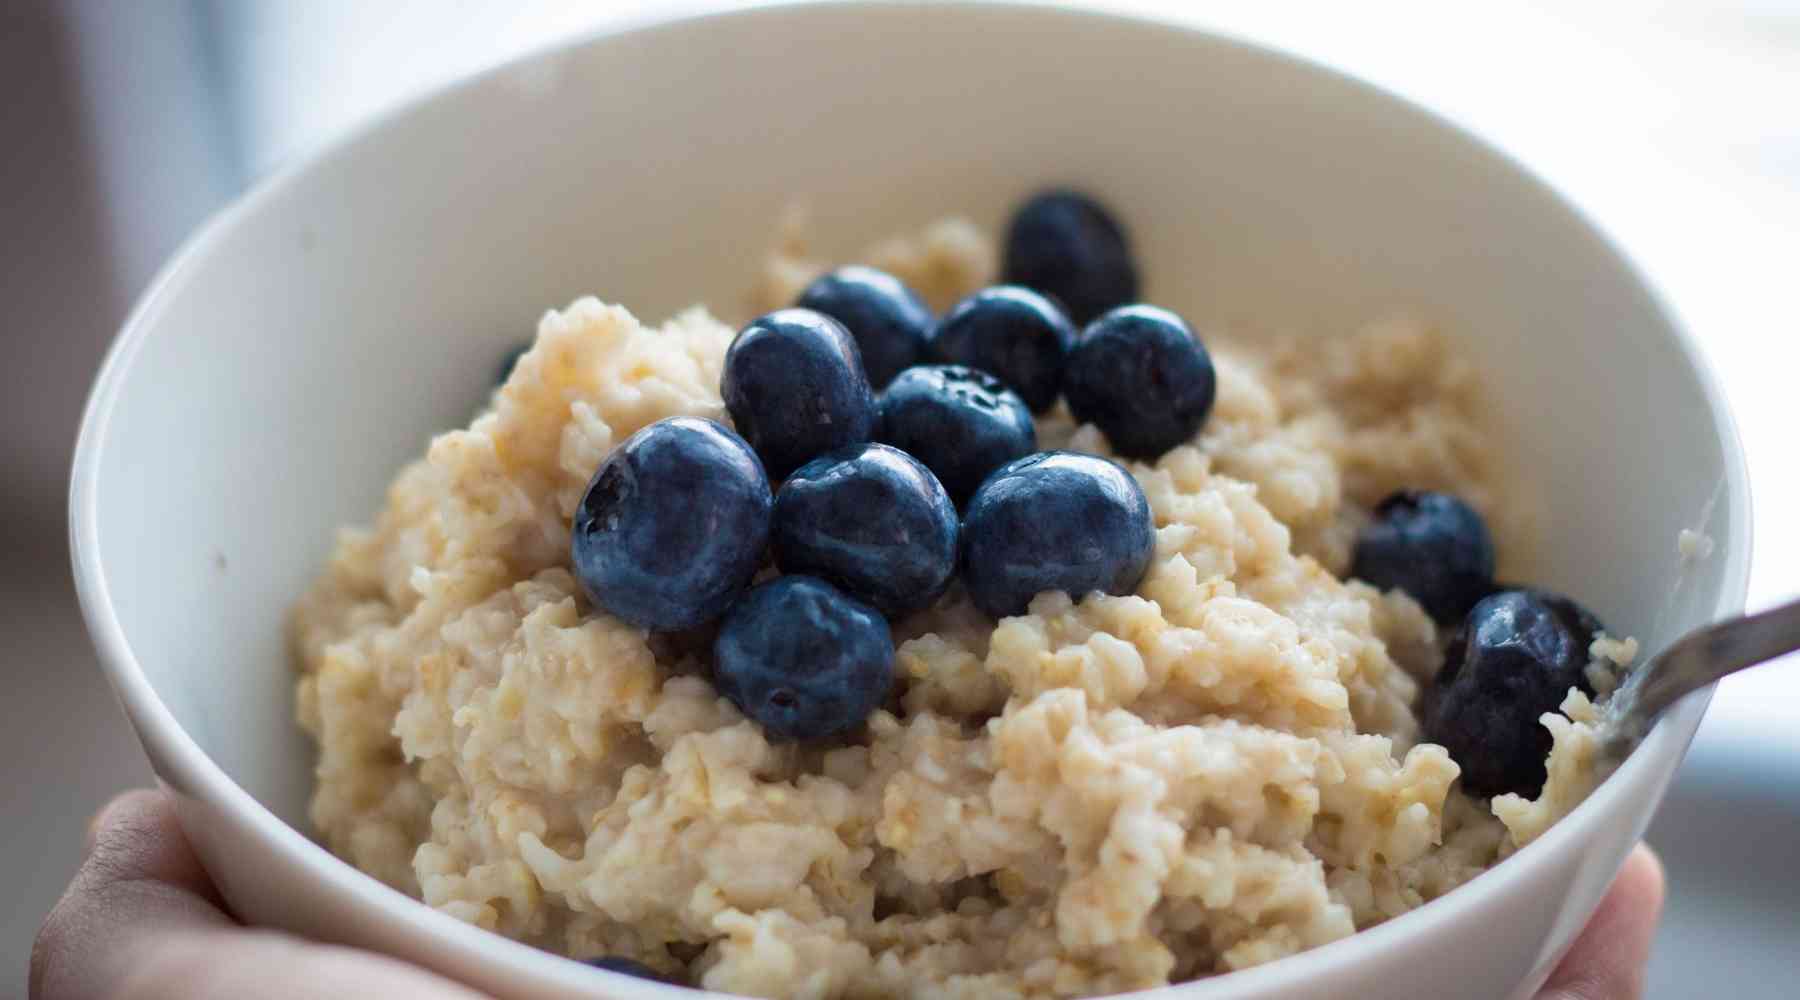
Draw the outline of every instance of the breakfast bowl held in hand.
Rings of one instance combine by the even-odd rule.
[[[78,444],[71,514],[78,585],[104,664],[201,857],[242,919],[398,955],[506,997],[653,995],[665,988],[558,957],[631,959],[696,986],[760,994],[1109,993],[1172,982],[1182,997],[1523,996],[1549,971],[1649,820],[1705,708],[1689,698],[1604,782],[1566,719],[1547,775],[1529,773],[1551,731],[1499,744],[1475,739],[1480,672],[1511,664],[1507,635],[1543,635],[1544,691],[1605,693],[1584,649],[1647,650],[1742,605],[1749,552],[1746,482],[1730,417],[1692,346],[1632,269],[1568,207],[1504,158],[1427,114],[1335,74],[1233,41],[1135,20],[1013,7],[825,4],[705,17],[600,37],[493,72],[402,110],[252,193],[187,245],[133,314],[101,373]],[[802,369],[744,363],[746,383],[722,393],[732,339],[751,318],[808,299],[826,311],[870,293],[892,339],[879,377],[908,395],[890,408],[859,366],[832,403],[839,430],[796,452],[793,416],[757,394]],[[829,630],[830,667],[763,700],[772,666],[803,661],[783,621]],[[1017,534],[1038,508],[1070,512],[1042,536],[1087,553],[1039,576],[998,574],[1037,554]],[[979,439],[1003,474],[978,485],[950,440],[956,399],[981,400]],[[621,442],[671,416],[688,436],[590,491]],[[677,493],[720,571],[665,558],[654,594],[631,573],[682,540]],[[837,481],[908,506],[866,533]],[[1058,195],[1024,224],[1011,217],[1027,195],[1070,185],[1099,196],[1104,216]],[[1072,233],[1098,262],[1076,281],[1042,248]],[[842,358],[867,333],[788,316]],[[536,341],[496,392],[485,374],[541,317]],[[923,423],[911,455],[888,445],[889,414]],[[918,296],[862,272],[807,290],[837,265],[879,267]],[[590,534],[640,516],[638,549]],[[1021,598],[1014,577],[1095,591]],[[1029,352],[994,353],[994,335],[1030,328]],[[1154,357],[1142,393],[1117,388],[1137,357]],[[1684,529],[1717,543],[1703,560],[1675,544]],[[685,475],[694,453],[727,478]],[[1447,645],[1463,666],[1434,686]]]

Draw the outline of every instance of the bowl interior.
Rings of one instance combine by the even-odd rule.
[[[91,525],[85,571],[104,590],[136,667],[201,750],[284,821],[303,825],[311,755],[294,722],[284,614],[328,553],[336,527],[370,520],[393,473],[437,431],[464,422],[484,395],[503,349],[528,335],[542,310],[592,292],[655,320],[698,300],[733,315],[785,205],[803,199],[826,256],[955,211],[992,228],[1018,196],[1045,182],[1076,182],[1104,195],[1133,227],[1151,298],[1196,321],[1331,335],[1403,306],[1440,322],[1482,367],[1509,463],[1542,495],[1541,539],[1523,561],[1531,579],[1574,593],[1652,648],[1740,599],[1747,556],[1746,502],[1728,419],[1663,311],[1609,247],[1533,179],[1440,121],[1330,73],[1225,40],[1126,20],[1001,7],[794,8],[684,22],[571,46],[474,80],[389,119],[257,192],[191,244],[135,315],[100,382],[82,443],[75,516]],[[1685,567],[1675,547],[1681,528],[1702,529],[1721,544],[1712,559]]]

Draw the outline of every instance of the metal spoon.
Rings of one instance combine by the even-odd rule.
[[[1732,674],[1800,649],[1800,600],[1794,600],[1762,612],[1706,625],[1683,636],[1627,676],[1602,709],[1600,753],[1620,761],[1643,740],[1659,714],[1686,695]]]

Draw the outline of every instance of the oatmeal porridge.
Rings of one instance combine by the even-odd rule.
[[[1449,630],[1403,592],[1349,579],[1358,537],[1383,499],[1401,489],[1453,492],[1487,520],[1502,563],[1524,528],[1488,453],[1474,372],[1432,328],[1400,319],[1305,343],[1209,334],[1217,397],[1199,435],[1151,460],[1119,459],[1147,499],[1155,535],[1148,568],[1130,594],[1041,592],[1022,615],[989,617],[957,582],[931,606],[893,621],[893,692],[848,736],[810,743],[777,741],[714,689],[706,629],[657,634],[596,608],[570,566],[571,521],[598,466],[630,434],[673,415],[728,421],[719,382],[735,329],[698,306],[651,327],[623,308],[586,297],[541,319],[535,342],[471,426],[442,434],[396,478],[373,527],[348,529],[295,613],[300,721],[320,750],[310,818],[333,852],[376,878],[475,925],[570,957],[622,956],[696,987],[767,997],[1089,996],[1240,970],[1344,937],[1447,893],[1542,833],[1596,784],[1594,704],[1635,651],[1630,641],[1595,635],[1585,676],[1541,722],[1548,762],[1541,793],[1471,797],[1447,748],[1421,738],[1422,693],[1442,665]],[[898,277],[938,311],[997,278],[1000,255],[989,234],[953,218],[872,247],[862,260]],[[824,267],[791,231],[783,236],[750,296],[756,312],[787,306]],[[1037,446],[1115,457],[1106,436],[1059,405],[1036,416]]]

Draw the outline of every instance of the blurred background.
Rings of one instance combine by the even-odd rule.
[[[4,0],[0,5],[0,296],[6,379],[1,385],[0,602],[7,698],[0,700],[0,786],[7,789],[0,848],[0,997],[22,995],[31,935],[77,863],[86,817],[112,793],[150,776],[96,665],[72,596],[64,523],[67,468],[82,399],[112,333],[162,262],[210,214],[259,179],[399,101],[521,53],[609,25],[737,4],[524,0]],[[1794,274],[1800,243],[1800,0],[1516,0],[1511,5],[1273,0],[1133,0],[1092,5],[1145,12],[1267,42],[1357,74],[1450,116],[1513,153],[1588,211],[1660,285],[1715,364],[1738,416],[1750,461],[1757,516],[1752,608],[1800,591],[1800,466],[1793,451]],[[1800,993],[1800,664],[1792,661],[1725,682],[1651,837],[1669,865],[1673,892],[1651,968],[1650,997],[1786,998]]]

